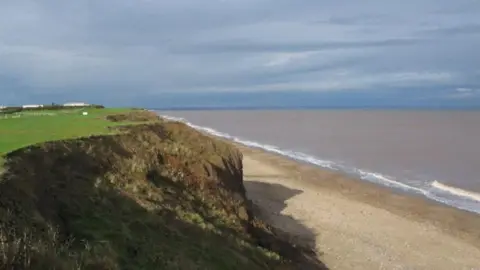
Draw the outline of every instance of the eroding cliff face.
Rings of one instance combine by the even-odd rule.
[[[1,266],[40,269],[71,269],[78,265],[86,269],[266,269],[288,264],[279,254],[269,248],[270,242],[262,237],[271,234],[266,227],[253,220],[243,184],[241,153],[231,145],[204,135],[181,123],[160,121],[159,123],[121,127],[121,134],[52,142],[31,146],[8,154],[5,165],[6,169],[0,183],[0,240],[7,244],[0,248]]]

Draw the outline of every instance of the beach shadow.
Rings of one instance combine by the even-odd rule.
[[[292,189],[276,183],[271,183],[259,182],[260,179],[265,178],[278,177],[273,175],[245,175],[245,179],[244,183],[247,193],[247,198],[254,204],[254,214],[270,225],[274,227],[276,234],[302,249],[303,255],[302,269],[328,269],[326,265],[318,259],[321,254],[315,253],[316,240],[316,236],[314,232],[303,224],[282,211],[287,207],[287,201],[292,198],[302,193],[302,190]]]

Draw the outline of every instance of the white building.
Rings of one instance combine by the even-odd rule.
[[[5,107],[7,106],[4,106],[0,105],[0,110],[7,108]]]
[[[40,108],[44,106],[42,105],[31,104],[27,105],[22,105],[22,108]]]
[[[68,107],[80,107],[89,106],[89,104],[80,102],[73,102],[71,103],[67,103],[63,104],[63,106]]]

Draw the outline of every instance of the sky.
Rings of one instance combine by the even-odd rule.
[[[480,0],[352,0],[348,1],[300,0],[87,0],[78,1],[64,0],[0,0],[0,104],[16,104],[79,101],[117,105],[155,106],[187,103],[191,106],[227,100],[223,104],[235,104],[235,97],[249,95],[242,99],[243,104],[278,99],[278,103],[287,104],[292,97],[301,96],[310,103],[341,100],[354,105],[356,100],[369,100],[369,104],[395,104],[397,99],[405,103],[480,106]]]

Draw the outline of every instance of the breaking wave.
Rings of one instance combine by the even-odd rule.
[[[241,138],[207,127],[199,126],[187,121],[186,119],[164,115],[160,115],[167,120],[182,122],[195,129],[242,144],[247,146],[256,148],[288,157],[295,160],[305,162],[335,171],[340,171],[360,178],[367,181],[403,191],[419,194],[436,201],[464,210],[480,214],[480,194],[447,185],[437,181],[429,182],[416,181],[420,184],[408,184],[397,181],[394,177],[354,167],[350,167],[300,152],[283,149],[273,145],[265,144]]]
[[[431,185],[435,188],[449,193],[464,197],[470,198],[470,199],[475,201],[480,202],[480,193],[478,193],[461,189],[456,187],[454,187],[441,183],[437,181],[433,181]]]

